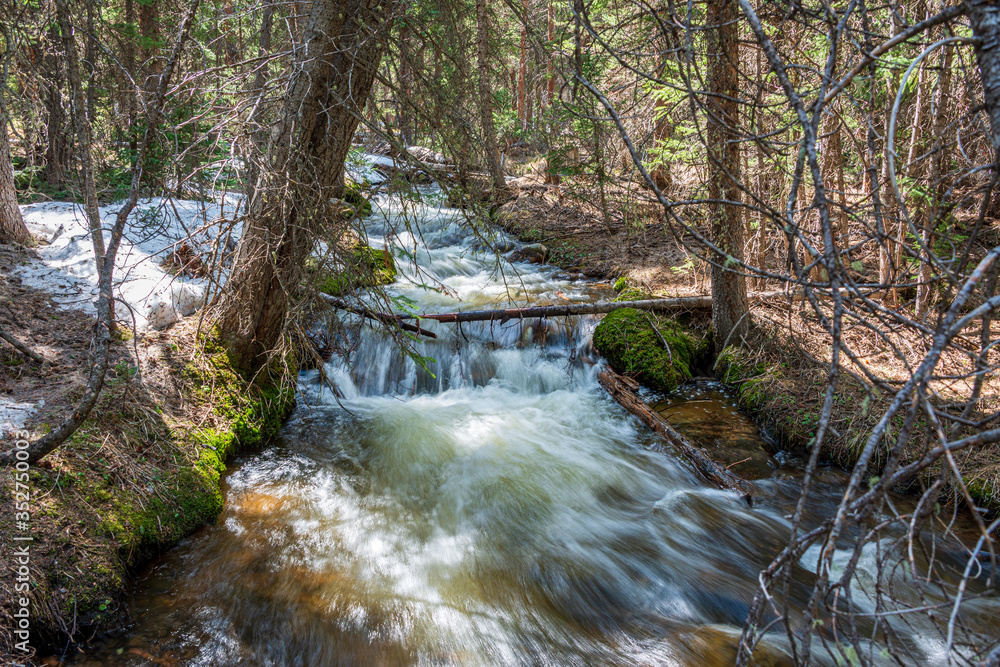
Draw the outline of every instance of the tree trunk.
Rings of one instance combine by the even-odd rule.
[[[92,128],[96,112],[97,72],[97,53],[95,35],[96,30],[95,23],[95,10],[98,14],[101,10],[99,4],[92,2],[86,2],[86,18],[87,34],[85,38],[85,60],[88,71],[86,96],[87,116]]]
[[[520,47],[520,54],[518,70],[517,91],[517,107],[520,130],[526,130],[528,117],[526,93],[527,39],[528,0],[524,0],[523,7],[524,12],[521,22]]]
[[[45,179],[49,185],[60,186],[64,183],[68,166],[68,143],[65,138],[64,117],[61,89],[62,80],[60,63],[54,53],[45,56],[47,70],[50,77],[47,86],[47,141]],[[49,42],[54,46],[61,39],[54,23],[48,31]]]
[[[901,267],[901,248],[893,241],[900,235],[903,223],[900,219],[900,213],[894,197],[888,196],[882,206],[883,227],[885,236],[880,242],[879,251],[879,283],[886,287],[885,298],[887,302],[894,306],[898,304],[898,295],[896,285]],[[899,85],[901,75],[898,67],[891,68],[890,84],[885,94],[884,112],[883,153],[890,128],[891,112],[896,91]],[[889,165],[888,156],[883,155],[879,187],[885,187],[889,182]],[[900,29],[897,17],[894,13],[891,20],[892,26],[892,36],[897,35]],[[875,79],[875,64],[870,67],[873,82]],[[870,96],[874,100],[874,90]],[[916,113],[919,114],[919,101]],[[875,189],[873,185],[873,198]]]
[[[139,25],[140,45],[142,61],[141,71],[144,78],[143,90],[152,93],[158,81],[155,76],[160,70],[160,65],[157,58],[159,51],[160,34],[158,29],[159,15],[158,0],[144,0],[139,2]]]
[[[996,161],[1000,155],[1000,7],[990,0],[968,0],[967,5],[973,33],[982,40],[976,46],[976,53],[981,73],[984,92],[984,101],[991,120],[992,143],[994,150],[993,160]]]
[[[0,244],[13,243],[30,244],[31,236],[25,225],[17,203],[12,160],[8,135],[8,123],[6,115],[0,110]]]
[[[85,111],[85,103],[79,59],[71,26],[67,0],[56,0],[57,17],[63,41],[66,64],[67,79],[69,83],[72,109],[72,124],[78,137],[84,190],[84,202],[94,250],[95,261],[99,273],[104,267],[105,247],[98,206],[93,169],[92,148],[92,131],[90,122]]]
[[[138,92],[134,85],[137,75],[135,41],[130,35],[123,40],[123,57],[124,73],[120,74],[126,123],[125,134],[128,140],[130,154],[134,155],[137,148],[136,130],[135,126],[137,101]],[[125,0],[124,4],[125,22],[129,30],[135,30],[135,19],[134,0]]]
[[[413,78],[410,47],[410,29],[404,24],[400,29],[399,36],[399,80],[398,120],[401,142],[403,146],[411,145],[416,143],[416,138],[411,128],[413,121],[409,105],[412,99]]]
[[[553,51],[554,53],[554,5],[553,0],[549,0],[548,4],[547,59],[546,107],[551,107],[553,103],[555,87],[554,62]]]
[[[932,201],[922,203],[919,209],[920,218],[924,221],[923,238],[927,256],[921,263],[915,310],[916,318],[922,321],[933,301],[933,269],[930,256],[932,252],[938,226],[942,212],[940,204],[946,190],[944,180],[946,175],[950,170],[949,146],[944,135],[948,122],[947,114],[950,107],[952,58],[954,51],[953,47],[947,46],[941,50],[941,68],[935,106],[936,112],[933,131],[935,150],[932,160],[928,184],[934,193]]]
[[[848,231],[847,222],[846,200],[841,131],[842,122],[837,110],[838,100],[829,106],[829,113],[825,119],[823,133],[826,137],[823,163],[824,183],[835,183],[837,187],[836,200],[838,210],[834,219],[833,239],[839,251],[841,246],[850,246],[849,241],[845,239],[842,244],[840,239],[846,236]]]
[[[706,101],[707,113],[709,216],[711,221],[713,242],[724,254],[716,256],[712,268],[713,329],[717,350],[721,351],[726,344],[739,345],[750,325],[745,277],[736,272],[740,268],[730,265],[731,258],[741,261],[743,253],[743,217],[738,203],[741,197],[739,186],[741,166],[736,125],[738,110],[736,100],[740,95],[737,67],[739,55],[738,28],[738,8],[735,0],[721,0],[708,3],[706,21],[707,70],[710,93]]]
[[[663,143],[673,135],[675,125],[671,117],[667,115],[667,103],[662,94],[654,93],[652,144],[654,149],[661,148]],[[668,75],[669,62],[673,55],[673,40],[663,24],[658,23],[651,38],[656,52],[658,52],[659,66],[657,72],[658,78],[665,79]],[[651,180],[661,192],[667,193],[672,185],[672,176],[669,165],[662,154],[657,157],[655,164],[649,172]],[[661,7],[656,11],[665,13],[665,8]]]
[[[490,87],[489,50],[489,27],[486,0],[476,0],[478,87],[478,105],[483,137],[483,142],[487,168],[493,185],[493,199],[497,199],[507,192],[506,180],[500,165],[493,115],[492,92]]]
[[[334,0],[313,4],[292,80],[288,87],[279,123],[268,151],[269,166],[259,174],[229,281],[215,320],[235,366],[250,374],[267,364],[268,356],[278,348],[285,326],[289,304],[303,277],[305,260],[313,249],[317,231],[335,218],[331,200],[342,193],[344,164],[362,108],[370,93],[387,37],[396,0]]]

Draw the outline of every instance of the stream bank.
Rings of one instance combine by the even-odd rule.
[[[147,331],[115,342],[103,392],[89,417],[67,442],[30,469],[30,582],[29,597],[31,647],[43,653],[65,654],[128,622],[123,603],[131,589],[135,573],[143,564],[215,518],[224,506],[220,480],[226,461],[238,451],[265,443],[276,434],[294,402],[294,388],[275,377],[271,383],[249,383],[234,372],[225,354],[196,332],[198,317],[189,318],[165,331]],[[42,365],[20,359],[10,348],[3,348],[2,385],[26,393],[33,404],[42,403],[24,426],[35,437],[52,429],[79,400],[89,367],[88,355],[93,318],[88,314],[56,307],[48,292],[27,286],[6,271],[0,277],[0,292],[7,296],[0,317],[3,327],[40,350],[55,364]],[[0,512],[0,534],[11,536],[24,532],[15,528],[13,476],[4,475]],[[0,580],[3,627],[11,627],[15,580],[13,559],[4,559],[4,574]],[[0,634],[0,660],[25,661],[25,653],[14,650],[13,638]],[[18,260],[5,252],[4,263]]]

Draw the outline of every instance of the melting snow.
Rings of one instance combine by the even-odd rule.
[[[162,328],[195,311],[204,304],[209,284],[208,278],[175,276],[162,264],[185,244],[208,265],[214,253],[220,254],[235,246],[241,230],[230,221],[240,200],[227,196],[216,203],[156,198],[140,201],[130,216],[117,255],[114,275],[117,315],[121,320],[133,317],[139,328]],[[26,285],[52,292],[54,302],[64,307],[95,313],[97,274],[90,231],[82,205],[64,202],[49,202],[21,206],[27,228],[43,243],[38,250],[39,259],[19,268],[17,272]],[[106,244],[110,239],[110,232],[122,202],[99,208]],[[121,304],[127,304],[130,316]]]

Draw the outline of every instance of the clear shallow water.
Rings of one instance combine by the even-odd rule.
[[[351,361],[326,365],[329,384],[315,371],[302,374],[299,406],[275,446],[235,463],[226,479],[226,508],[216,525],[205,528],[151,566],[134,594],[132,632],[82,664],[171,665],[729,665],[760,571],[785,544],[800,478],[794,460],[770,458],[756,430],[711,386],[687,390],[658,407],[681,428],[719,452],[728,439],[739,440],[738,458],[750,452],[760,492],[752,510],[733,495],[708,488],[680,459],[646,449],[654,440],[598,387],[588,341],[593,319],[571,321],[433,326],[440,338],[416,344],[415,354],[432,359],[425,370],[383,337],[367,329],[343,334],[353,350]],[[454,212],[408,203],[405,217],[421,216],[422,240],[404,231],[402,204],[388,204],[389,223],[371,222],[371,244],[390,243],[416,254],[422,274],[400,257],[403,278],[392,289],[426,312],[502,305],[511,300],[595,300],[594,287],[557,280],[551,269],[520,265],[518,278],[506,266],[507,288],[492,256],[467,250],[474,243]],[[834,508],[843,479],[838,472],[824,470],[808,521],[818,521]],[[916,664],[939,664],[942,647],[921,635],[919,624],[901,639]],[[812,576],[808,553],[794,576],[793,605],[806,601]],[[789,664],[780,635],[763,648],[762,664]],[[989,633],[991,606],[983,604],[979,623]],[[864,598],[872,584],[860,581],[855,595]]]

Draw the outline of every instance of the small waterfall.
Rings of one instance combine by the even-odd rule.
[[[438,336],[408,342],[409,354],[387,333],[361,318],[348,316],[339,349],[350,351],[328,362],[322,373],[316,369],[303,375],[301,388],[306,399],[320,404],[333,402],[338,398],[386,395],[402,397],[469,387],[483,387],[496,379],[529,392],[562,385],[557,376],[566,375],[569,380],[586,378],[595,360],[590,341],[597,320],[595,316],[441,324],[426,319],[420,325]],[[533,305],[546,305],[559,301],[592,301],[598,293],[591,285],[559,280],[553,267],[524,264],[511,265],[484,246],[461,211],[437,208],[392,198],[378,199],[379,212],[368,227],[368,242],[374,247],[391,248],[401,277],[389,290],[391,297],[404,299],[420,313],[522,306],[527,300]],[[512,246],[513,240],[501,234],[492,239],[493,245]],[[415,231],[414,216],[420,216],[418,235]]]

